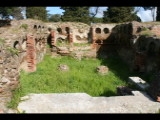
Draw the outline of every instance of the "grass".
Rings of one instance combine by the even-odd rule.
[[[8,105],[8,107],[12,108],[16,108],[18,104],[20,101],[20,97],[24,96],[30,93],[82,93],[86,93],[92,96],[116,96],[117,94],[116,87],[119,86],[123,85],[127,85],[128,76],[129,74],[127,66],[117,57],[107,58],[106,60],[89,58],[85,59],[85,58],[80,61],[76,60],[73,58],[65,56],[61,57],[51,58],[51,56],[50,55],[46,55],[43,61],[37,65],[37,71],[32,73],[27,73],[23,71],[21,71],[20,77],[20,81],[21,87],[16,89],[18,90],[13,91],[13,97],[11,101]],[[109,67],[109,71],[107,75],[102,76],[104,75],[97,74],[96,70],[97,69],[95,68],[100,65],[105,65]],[[65,64],[69,66],[70,70],[68,71],[60,71],[57,69],[60,64]]]
[[[74,43],[74,46],[81,47],[86,47],[90,45],[89,43]]]
[[[59,41],[58,39],[56,45],[60,47],[67,46],[69,47],[70,44],[69,44],[68,40],[63,40],[59,39]],[[75,43],[72,45],[79,47],[86,47],[90,45],[89,43]]]
[[[22,28],[24,28],[26,31],[28,28],[28,24],[23,24],[19,27]]]
[[[149,30],[144,30],[146,31],[143,31],[139,34],[142,35],[149,36],[153,36],[155,34]]]

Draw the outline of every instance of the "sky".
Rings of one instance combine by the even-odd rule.
[[[142,22],[148,22],[153,21],[153,19],[151,15],[151,11],[150,10],[146,10],[146,12],[142,7],[139,12],[136,14],[141,18]],[[60,9],[60,7],[47,7],[48,13],[53,14],[59,14],[63,15],[64,10]],[[95,16],[98,17],[102,17],[103,15],[103,10],[106,10],[107,7],[100,7],[99,13]],[[93,8],[92,10],[94,10]]]

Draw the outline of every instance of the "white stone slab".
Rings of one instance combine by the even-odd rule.
[[[143,80],[139,77],[129,77],[129,82],[130,82],[136,85],[142,90],[146,90],[149,86],[149,84],[145,81]]]

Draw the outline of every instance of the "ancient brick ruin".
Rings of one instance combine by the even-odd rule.
[[[72,48],[74,43],[90,43],[91,50],[95,49],[94,53],[98,56],[100,53],[103,57],[111,52],[117,52],[120,57],[128,64],[132,71],[143,72],[149,73],[150,72],[159,72],[160,68],[160,42],[159,33],[160,29],[159,25],[153,24],[149,24],[134,22],[125,23],[117,25],[115,24],[93,24],[90,26],[85,24],[79,23],[64,23],[60,22],[56,23],[45,23],[40,21],[30,20],[15,21],[11,21],[11,26],[4,27],[0,27],[0,32],[1,36],[0,41],[0,70],[1,74],[0,85],[0,97],[2,97],[10,95],[12,90],[18,87],[19,83],[19,76],[20,70],[24,70],[28,72],[35,72],[37,63],[41,62],[47,50],[47,43],[53,53],[56,46],[58,50],[57,42],[60,40],[68,42],[70,48]],[[154,87],[151,87],[150,91],[155,91],[150,93],[154,94],[154,98],[159,96],[159,89],[153,90]]]
[[[38,21],[31,20],[29,25],[26,21],[12,21],[10,26],[0,28],[0,32],[1,36],[0,41],[0,71],[1,75],[0,84],[0,98],[5,101],[0,103],[4,103],[5,103],[10,100],[12,93],[12,91],[18,88],[20,82],[19,80],[20,76],[20,72],[21,70],[25,70],[27,72],[35,72],[36,70],[36,64],[41,61],[42,61],[44,55],[46,51],[47,30],[43,30],[46,29],[43,23],[41,23]],[[1,104],[0,105],[1,108]]]
[[[150,24],[140,23],[133,21],[134,22],[129,22],[124,24],[116,25],[112,30],[109,36],[102,42],[98,43],[101,46],[98,46],[98,52],[99,54],[103,52],[103,56],[109,52],[117,51],[116,52],[128,65],[131,71],[133,71],[141,73],[159,73],[160,69],[159,65],[160,61],[159,59],[160,43],[159,33],[160,29],[159,25],[154,24]],[[159,83],[156,76],[155,81],[157,81],[157,84],[156,82],[152,82],[152,84],[148,91],[154,100],[160,101],[159,100],[159,91],[158,87],[156,87]],[[155,85],[156,89],[153,87]]]

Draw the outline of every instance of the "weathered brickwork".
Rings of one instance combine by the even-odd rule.
[[[27,56],[28,70],[29,72],[33,72],[36,71],[36,53],[35,40],[33,36],[29,35],[27,37]]]
[[[25,21],[11,21],[11,25],[7,27],[0,27],[0,32],[1,36],[0,43],[0,74],[1,72],[0,81],[0,98],[2,97],[11,96],[11,91],[17,88],[20,82],[19,79],[20,69],[29,72],[35,72],[37,63],[41,62],[46,52],[47,42],[52,48],[57,45],[58,39],[69,43],[72,48],[74,43],[90,43],[93,51],[94,58],[98,53],[104,52],[103,57],[108,55],[108,51],[111,52],[117,52],[120,57],[128,64],[131,69],[137,72],[143,72],[147,73],[152,72],[156,72],[160,71],[160,31],[160,25],[151,25],[139,23],[134,21],[117,25],[115,24],[98,24],[86,25],[79,23],[73,23],[72,25],[68,25],[68,23],[54,23],[53,26],[50,26],[46,23],[39,21],[29,19]],[[159,89],[153,89],[154,85],[150,89],[151,93],[157,101],[160,101]],[[47,28],[51,28],[49,32]],[[70,51],[66,51],[68,55]],[[160,84],[155,82],[154,84]],[[9,99],[5,100],[8,101]]]
[[[48,34],[45,29],[46,27],[39,21],[35,21],[29,20],[28,24],[23,21],[12,21],[10,26],[6,28],[6,27],[0,29],[1,38],[0,39],[1,44],[0,45],[0,110],[5,109],[4,105],[9,101],[10,101],[12,95],[12,91],[19,87],[20,83],[19,79],[20,77],[20,71],[23,70],[27,72],[35,72],[36,70],[36,64],[41,61],[42,61],[44,55],[46,51],[46,42]]]
[[[160,72],[160,59],[159,55],[160,49],[160,37],[159,39],[160,33],[159,34],[160,28],[160,26],[155,24],[156,25],[151,24],[141,23],[133,21],[134,22],[130,22],[122,24],[116,25],[112,30],[109,36],[104,41],[103,39],[103,43],[101,42],[98,43],[99,45],[102,44],[99,50],[99,51],[102,50],[98,53],[105,52],[103,51],[108,49],[105,49],[111,46],[114,48],[111,52],[116,51],[121,58],[127,63],[131,71],[133,71],[141,73],[152,73],[152,74]],[[152,84],[149,90],[148,90],[152,98],[157,101],[160,101],[159,89],[158,88],[159,83],[156,77],[151,84]],[[92,33],[93,37],[93,42],[94,40],[95,42],[94,34],[95,33]],[[107,52],[104,53],[107,55]]]

